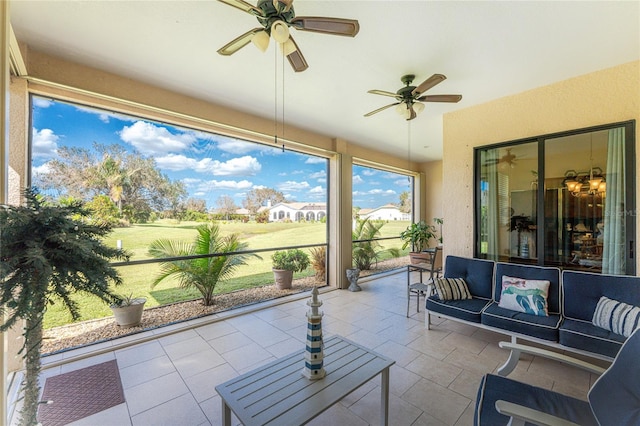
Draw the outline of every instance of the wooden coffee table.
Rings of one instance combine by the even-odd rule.
[[[381,373],[381,425],[388,425],[389,383],[389,369],[395,362],[340,336],[333,336],[324,340],[324,366],[327,376],[318,380],[309,380],[302,375],[304,364],[304,349],[279,359],[217,386],[216,389],[222,400],[222,423],[226,426],[231,425],[231,410],[244,425],[301,425],[311,420],[353,391],[377,375]]]

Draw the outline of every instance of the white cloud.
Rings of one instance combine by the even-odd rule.
[[[364,183],[364,180],[358,175],[353,175],[352,179],[352,183],[353,185],[360,184]]]
[[[373,190],[365,191],[352,191],[352,197],[358,196],[373,195],[395,195],[396,193],[395,191],[391,190],[371,189]]]
[[[121,139],[126,142],[131,144],[144,155],[159,155],[168,153],[181,152],[189,148],[197,140],[192,132],[172,135],[166,128],[142,121],[136,121],[133,125],[124,127],[119,133]]]
[[[408,190],[409,183],[409,179],[407,178],[402,178],[395,181],[394,180],[394,184],[398,186],[407,188]]]
[[[325,194],[325,188],[320,186],[317,186],[308,191],[309,194]]]
[[[244,190],[252,188],[253,184],[247,180],[238,181],[230,180],[212,180],[208,181],[204,181],[198,185],[198,190],[201,191],[206,192],[223,189],[226,190]]]
[[[278,190],[283,191],[281,192],[288,191],[301,191],[306,190],[311,186],[305,181],[301,182],[291,181],[288,181],[278,184]]]
[[[325,158],[309,156],[305,161],[305,164],[321,164],[326,162],[327,161]]]
[[[82,106],[75,106],[76,110],[82,112],[94,115],[97,115],[99,120],[105,123],[109,123],[111,118],[113,118],[122,121],[132,122],[137,120],[136,118],[126,115],[119,113],[108,111]]]
[[[321,170],[321,171],[314,173],[310,174],[309,177],[311,179],[320,179],[326,177],[326,172],[325,170]]]
[[[254,143],[247,142],[239,140],[229,139],[224,138],[217,141],[217,148],[222,151],[233,154],[245,154],[252,151],[256,150],[258,145]]]
[[[33,97],[33,105],[39,108],[47,108],[54,104],[51,100],[35,97]]]
[[[32,143],[32,154],[34,158],[51,158],[55,156],[58,147],[57,143],[60,137],[55,134],[51,129],[43,129],[39,131],[35,128],[33,128]]]
[[[160,168],[173,171],[190,170],[200,173],[209,173],[215,176],[253,176],[260,172],[262,166],[254,157],[247,156],[236,158],[223,162],[209,158],[199,160],[182,155],[170,154],[163,157],[156,158],[156,162]]]
[[[51,172],[50,171],[49,163],[45,163],[40,166],[34,167],[32,169],[32,173],[35,175],[39,174],[40,175],[45,175]]]
[[[392,190],[384,190],[378,189],[375,189],[368,191],[367,194],[372,195],[392,195],[396,194],[396,192]]]
[[[378,173],[376,172],[378,171],[371,169],[363,169],[362,174],[366,176],[372,176]]]

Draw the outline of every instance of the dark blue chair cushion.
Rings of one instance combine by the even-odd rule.
[[[476,400],[474,419],[474,426],[496,426],[508,424],[509,417],[499,414],[495,408],[495,402],[500,399],[540,411],[586,426],[598,424],[591,411],[589,403],[581,400],[552,391],[540,388],[504,377],[491,374],[486,374],[481,381]]]
[[[640,333],[637,329],[625,342],[614,361],[604,374],[599,377],[590,390],[588,397],[593,413],[601,425],[640,425],[640,379],[640,365],[638,358],[640,351]]]
[[[479,298],[490,299],[492,296],[492,280],[495,263],[494,261],[454,256],[449,255],[445,260],[444,278],[463,278],[466,282],[471,295]]]
[[[494,279],[494,292],[493,299],[499,303],[502,289],[502,276],[508,276],[532,280],[546,280],[550,282],[547,300],[549,314],[560,314],[560,296],[561,292],[560,285],[560,269],[553,267],[544,267],[498,262],[496,265],[496,271]]]
[[[426,303],[426,309],[432,313],[437,313],[463,320],[476,323],[481,323],[481,312],[487,305],[491,303],[491,299],[486,299],[476,298],[460,300],[441,300],[436,294],[427,298]]]
[[[558,342],[558,332],[562,319],[559,314],[549,314],[549,316],[540,316],[523,313],[499,307],[497,302],[493,302],[482,312],[481,319],[481,323],[493,327],[541,339]]]
[[[598,302],[602,296],[636,306],[640,306],[640,277],[601,274],[572,271],[563,271],[562,278],[563,302],[563,314],[565,318],[587,321],[591,322]]]
[[[624,336],[616,334],[605,329],[593,325],[590,321],[586,321],[564,318],[559,330],[559,342],[566,346],[596,353],[614,358],[620,349],[625,340]]]

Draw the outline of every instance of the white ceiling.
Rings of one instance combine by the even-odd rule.
[[[294,4],[297,16],[328,16],[359,19],[360,33],[354,38],[342,37],[291,30],[310,67],[302,73],[293,73],[285,59],[284,79],[280,70],[277,84],[284,82],[284,120],[300,127],[400,156],[407,156],[408,123],[391,108],[366,119],[363,114],[395,101],[391,98],[366,93],[370,88],[394,92],[402,86],[401,75],[416,74],[415,86],[436,72],[448,78],[425,94],[463,94],[459,104],[430,103],[411,124],[411,157],[418,162],[442,158],[442,114],[594,71],[640,59],[640,1],[499,2],[417,1],[356,1],[296,0]],[[216,50],[243,32],[259,25],[253,16],[214,0],[190,1],[12,0],[10,6],[11,20],[17,39],[35,49],[212,102],[273,119],[276,91],[279,99],[278,114],[282,116],[282,87],[276,88],[275,67],[282,67],[282,59],[276,59],[273,43],[265,54],[250,44],[230,57],[219,56]]]

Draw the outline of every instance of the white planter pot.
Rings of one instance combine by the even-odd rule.
[[[273,270],[276,288],[280,290],[285,289],[290,289],[292,286],[293,275],[293,271],[287,270],[275,269],[271,269]]]
[[[136,298],[130,305],[122,306],[111,305],[110,307],[114,315],[117,324],[121,327],[127,328],[136,326],[140,324],[146,299],[144,298]]]

